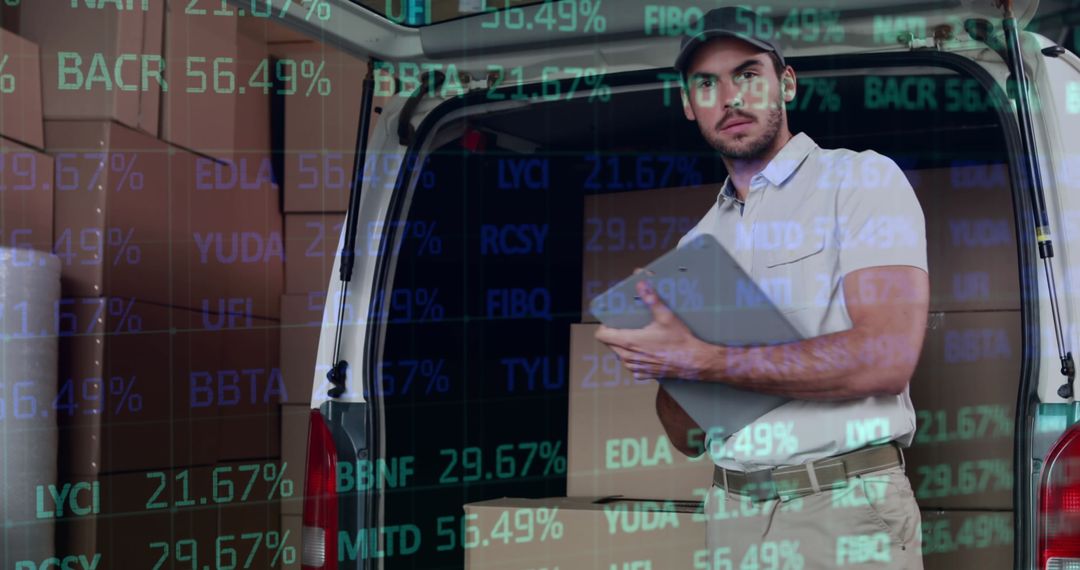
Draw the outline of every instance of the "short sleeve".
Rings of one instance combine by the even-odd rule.
[[[898,165],[889,158],[872,151],[866,151],[854,156],[849,164],[837,198],[837,240],[839,247],[839,268],[841,276],[869,267],[896,265],[913,266],[928,272],[924,213],[911,185]]]

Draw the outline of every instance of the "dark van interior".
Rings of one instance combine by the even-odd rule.
[[[682,111],[676,86],[665,88],[654,73],[607,77],[615,92],[603,105],[587,98],[533,103],[501,112],[478,113],[463,120],[465,134],[437,148],[423,164],[428,184],[418,184],[406,207],[411,226],[438,227],[439,253],[407,237],[391,265],[393,289],[382,361],[432,360],[449,384],[386,397],[387,458],[414,456],[419,480],[386,494],[387,525],[415,523],[425,536],[436,536],[436,519],[462,513],[462,504],[498,497],[546,497],[566,495],[566,472],[539,466],[512,480],[484,479],[473,468],[480,457],[489,462],[500,445],[536,442],[567,453],[570,326],[582,322],[583,253],[589,240],[619,240],[609,227],[588,228],[582,203],[588,195],[633,191],[662,195],[664,188],[722,184],[725,167]],[[920,60],[904,55],[905,59],[874,57],[793,61],[801,92],[787,109],[792,132],[806,132],[823,148],[872,149],[895,160],[913,185],[925,213],[932,296],[926,342],[910,390],[919,426],[906,456],[908,476],[923,511],[924,558],[929,569],[943,540],[955,541],[958,525],[969,524],[969,541],[1012,551],[1012,419],[1021,367],[1022,269],[1018,252],[1009,133],[997,113],[1002,94],[988,92],[978,77],[942,58]],[[417,555],[384,561],[392,568],[460,568],[460,552],[425,547]],[[654,156],[655,174],[630,184],[637,156]],[[689,204],[694,224],[713,203]],[[941,521],[954,521],[950,537],[934,538]],[[988,561],[1006,568],[1011,555]],[[465,100],[481,109],[483,98]]]

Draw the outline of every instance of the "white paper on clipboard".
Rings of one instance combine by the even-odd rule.
[[[710,343],[737,346],[780,344],[799,340],[803,337],[712,235],[702,234],[677,249],[667,253],[648,265],[645,272],[629,277],[590,301],[590,311],[606,326],[619,329],[642,328],[652,322],[651,310],[636,296],[636,283],[645,279],[659,296],[686,324],[697,337]],[[658,381],[702,429],[725,438],[772,410],[787,402],[789,398],[738,389],[721,383],[696,381],[676,378],[662,378]]]

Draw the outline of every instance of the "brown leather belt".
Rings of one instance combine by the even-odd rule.
[[[868,447],[801,465],[772,468],[746,472],[725,469],[718,466],[714,468],[713,484],[729,492],[754,498],[759,501],[781,497],[790,498],[809,495],[820,490],[826,490],[846,486],[848,478],[904,464],[903,455],[895,441],[885,444]]]

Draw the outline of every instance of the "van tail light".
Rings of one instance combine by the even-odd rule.
[[[1051,449],[1047,456],[1039,487],[1038,538],[1038,569],[1043,570],[1065,570],[1080,569],[1080,423],[1067,430]]]
[[[319,410],[312,410],[310,415],[307,450],[307,459],[302,522],[302,570],[338,570],[337,541],[339,527],[338,496],[336,485],[337,453],[332,436]]]

